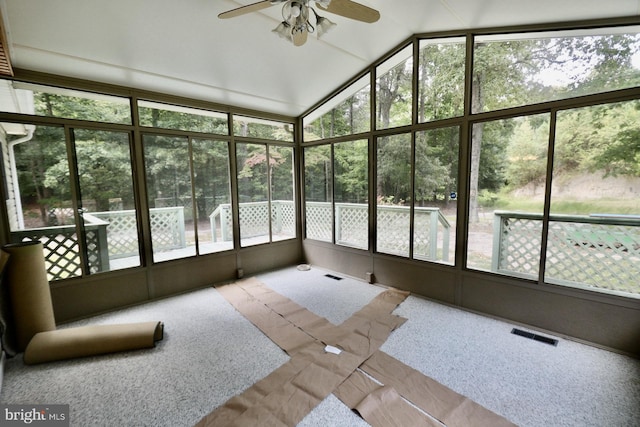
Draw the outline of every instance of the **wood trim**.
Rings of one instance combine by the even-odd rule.
[[[6,32],[5,26],[5,21],[0,10],[0,75],[13,76],[14,74],[10,58],[9,49]]]

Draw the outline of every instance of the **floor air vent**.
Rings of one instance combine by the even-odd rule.
[[[557,346],[559,340],[548,337],[536,334],[519,329],[513,328],[511,332],[513,334],[538,341],[550,345]]]
[[[342,278],[331,274],[325,274],[325,278],[326,277],[336,280],[342,280]]]

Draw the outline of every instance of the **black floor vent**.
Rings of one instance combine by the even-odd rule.
[[[559,340],[548,337],[536,334],[519,329],[513,327],[511,333],[517,335],[547,344],[557,346]]]
[[[326,277],[336,280],[342,280],[342,278],[331,274],[325,274],[325,278]]]

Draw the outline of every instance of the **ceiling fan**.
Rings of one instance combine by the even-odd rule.
[[[348,18],[367,23],[376,22],[380,17],[380,13],[376,10],[350,0],[264,0],[221,13],[217,16],[222,19],[231,18],[262,10],[277,4],[283,4],[282,9],[283,21],[272,31],[280,36],[290,41],[296,46],[301,46],[306,42],[309,34],[317,32],[318,38],[336,25],[328,19],[319,15],[310,4],[314,3],[318,9]],[[315,19],[315,26],[310,21],[310,11]]]

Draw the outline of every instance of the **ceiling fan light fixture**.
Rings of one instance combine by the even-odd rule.
[[[328,19],[318,15],[312,4],[324,11],[361,22],[372,23],[380,20],[380,13],[376,10],[352,0],[262,0],[257,2],[245,5],[219,14],[220,19],[231,18],[262,10],[274,5],[282,5],[282,16],[283,20],[272,32],[283,38],[287,39],[296,46],[301,46],[307,41],[308,35],[317,31],[319,38],[337,25]],[[310,20],[310,8],[314,15],[315,21]]]
[[[290,12],[290,16],[296,18],[301,15],[301,6],[299,3],[295,2],[293,2],[292,4],[291,2]]]
[[[282,21],[276,28],[271,31],[276,34],[280,37],[289,40],[291,40],[291,27],[289,23],[285,21]]]
[[[337,25],[337,24],[326,18],[319,15],[312,9],[316,17],[316,21],[317,35],[318,38],[325,34]]]

